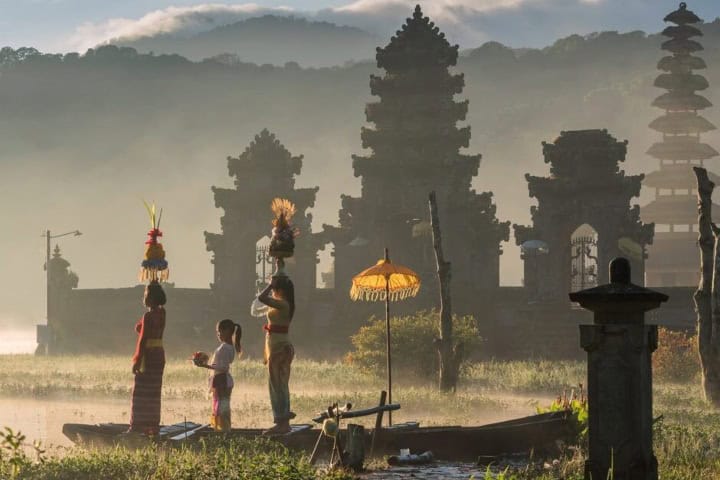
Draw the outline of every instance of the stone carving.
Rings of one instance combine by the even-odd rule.
[[[531,208],[533,226],[514,225],[516,243],[520,245],[531,240],[539,240],[547,244],[547,253],[542,255],[523,255],[525,285],[538,289],[537,295],[529,295],[547,301],[563,301],[571,285],[573,258],[575,252],[571,250],[573,233],[584,225],[590,227],[597,235],[595,251],[587,257],[593,258],[597,269],[592,276],[607,279],[607,266],[610,259],[622,253],[626,243],[635,247],[636,253],[633,259],[634,281],[643,285],[644,246],[652,242],[654,225],[643,224],[639,218],[639,207],[630,205],[631,198],[639,195],[642,175],[628,176],[619,168],[619,163],[625,160],[627,142],[620,142],[603,130],[563,131],[553,143],[542,143],[545,162],[550,164],[550,175],[546,177],[526,175],[530,196],[537,199],[538,205]],[[542,272],[542,281],[537,277]]]
[[[580,325],[581,346],[587,351],[588,368],[589,444],[588,460],[585,465],[585,479],[612,478],[619,480],[657,480],[658,474],[652,443],[652,371],[651,356],[657,345],[657,326],[644,324],[644,313],[669,300],[667,295],[632,284],[630,262],[624,258],[615,258],[610,265],[610,283],[570,294],[570,299],[594,314],[593,325]]]

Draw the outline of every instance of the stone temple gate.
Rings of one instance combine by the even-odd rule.
[[[631,259],[634,284],[643,284],[646,245],[652,243],[654,224],[642,224],[639,218],[639,206],[630,206],[630,198],[638,196],[643,175],[629,176],[619,169],[619,162],[625,161],[627,142],[618,141],[604,130],[563,131],[553,143],[542,143],[545,163],[550,163],[550,177],[526,176],[530,196],[537,199],[539,205],[531,207],[533,226],[514,225],[516,243],[523,248],[524,284],[532,290],[529,295],[539,301],[565,301],[568,292],[590,287],[608,278],[608,267],[610,259],[621,255]]]
[[[287,271],[294,281],[298,316],[303,315],[316,282],[317,254],[321,241],[311,230],[312,215],[305,211],[314,205],[318,187],[295,189],[295,176],[301,173],[303,155],[293,156],[271,132],[264,128],[238,158],[227,157],[229,175],[235,178],[235,189],[212,187],[216,206],[224,209],[225,213],[221,219],[222,234],[205,232],[207,250],[213,252],[214,281],[211,286],[217,318],[236,317],[239,312],[248,312],[257,290],[257,263],[267,261],[258,257],[258,241],[268,236],[272,229],[270,205],[274,197],[288,198],[298,208],[292,223],[301,230],[302,241],[297,242],[296,255],[288,262]],[[260,329],[251,328],[247,330],[251,336],[260,336]]]

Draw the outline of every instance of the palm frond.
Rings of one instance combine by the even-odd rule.
[[[278,198],[274,198],[271,204],[271,209],[277,219],[284,214],[285,220],[290,221],[293,216],[296,212],[296,207],[290,200],[286,199]]]
[[[155,208],[155,204],[149,205],[143,198],[143,203],[149,215],[151,224],[151,228],[155,229],[156,227],[156,219]]]

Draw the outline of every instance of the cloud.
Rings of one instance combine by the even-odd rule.
[[[149,12],[138,19],[120,18],[109,19],[98,23],[87,22],[77,27],[67,42],[69,49],[83,51],[96,45],[108,42],[114,39],[134,40],[143,37],[164,34],[173,34],[183,36],[187,36],[252,17],[268,14],[287,15],[294,13],[292,9],[284,7],[270,8],[251,3],[238,5],[218,4],[211,3],[185,7],[170,7]]]
[[[502,8],[510,8],[517,7],[527,3],[532,3],[533,0],[487,0],[483,1],[473,0],[442,0],[434,2],[420,2],[423,9],[426,14],[435,15],[442,15],[447,12],[458,8],[476,12],[484,12],[496,10]],[[364,12],[369,13],[392,9],[402,8],[405,12],[414,7],[419,2],[416,0],[357,0],[351,4],[333,9],[338,12],[354,12],[359,13]]]
[[[392,34],[405,19],[410,16],[418,0],[357,0],[344,6],[313,11],[306,11],[285,7],[264,7],[254,3],[242,4],[227,4],[213,3],[182,7],[169,7],[149,12],[138,19],[115,18],[96,23],[85,23],[77,27],[67,43],[69,49],[83,51],[89,48],[115,39],[132,40],[143,37],[164,34],[186,36],[253,17],[267,14],[288,15],[358,27],[372,33],[384,36]],[[553,1],[549,0],[440,0],[423,3],[424,13],[454,33],[448,37],[463,43],[476,43],[487,37],[472,24],[480,16],[501,10],[518,9],[524,6]],[[574,2],[584,0],[568,0]]]
[[[86,23],[78,27],[66,43],[68,49],[82,50],[117,38],[130,39],[161,34],[189,35],[252,17],[268,14],[287,15],[357,27],[382,37],[389,37],[411,15],[416,3],[421,3],[423,10],[447,35],[450,41],[458,43],[463,47],[475,47],[490,39],[515,47],[548,45],[559,37],[575,33],[581,34],[604,30],[637,30],[656,31],[662,28],[662,18],[672,7],[653,0],[371,0],[354,0],[343,6],[312,11],[286,7],[266,7],[256,4],[232,4],[212,3],[183,7],[170,7],[150,12],[137,19],[115,18],[96,23]],[[702,17],[702,9],[711,10],[714,0],[698,0],[694,10]]]
[[[511,14],[538,5],[557,3],[577,3],[585,0],[443,0],[431,1],[409,0],[357,0],[347,5],[331,9],[320,10],[317,15],[326,20],[359,27],[381,36],[392,35],[407,17],[411,16],[416,4],[420,4],[425,16],[429,16],[446,34],[450,41],[466,46],[476,46],[490,39],[489,35],[481,26],[483,20],[491,18],[496,15]]]

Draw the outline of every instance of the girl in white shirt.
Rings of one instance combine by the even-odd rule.
[[[229,371],[230,365],[234,360],[242,351],[240,342],[242,334],[241,326],[229,319],[225,319],[217,323],[216,329],[217,337],[221,343],[214,352],[210,363],[203,366],[214,371],[210,381],[213,398],[213,410],[211,418],[211,425],[215,430],[226,432],[231,429],[231,419],[230,398],[234,384],[233,379]]]

